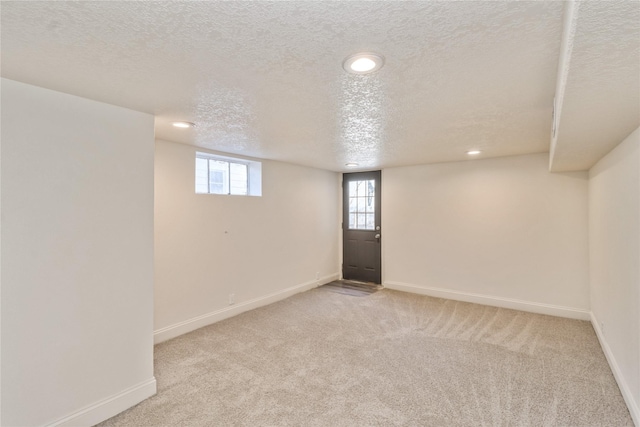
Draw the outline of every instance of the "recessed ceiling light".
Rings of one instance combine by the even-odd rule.
[[[472,151],[467,151],[467,154],[470,155],[477,155],[481,153],[481,151],[477,150],[470,150]]]
[[[346,163],[345,166],[351,168],[356,167],[360,165],[358,163],[350,162],[351,163]]]
[[[380,55],[372,53],[359,53],[350,56],[345,59],[343,63],[343,67],[347,72],[355,74],[365,74],[374,72],[380,69],[384,63],[384,58]]]
[[[195,127],[195,124],[190,122],[180,121],[176,122],[174,122],[171,124],[175,127],[182,128],[188,128]]]

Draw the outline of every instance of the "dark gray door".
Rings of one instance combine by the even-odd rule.
[[[343,279],[381,284],[381,200],[380,196],[381,172],[376,170],[371,172],[351,173],[343,174]]]

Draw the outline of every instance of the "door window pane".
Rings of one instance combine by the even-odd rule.
[[[362,180],[360,181],[350,181],[348,186],[349,212],[349,229],[371,230],[375,229],[375,180]]]
[[[357,212],[360,213],[365,213],[366,211],[366,198],[364,197],[361,197],[357,198]]]
[[[369,180],[367,184],[367,196],[372,198],[375,197],[375,180]]]
[[[357,183],[356,181],[353,181],[349,182],[349,193],[350,195],[354,195],[357,194]]]
[[[352,213],[356,213],[357,211],[357,199],[355,198],[350,198],[349,201],[349,212]]]
[[[371,230],[373,230],[375,227],[375,215],[373,214],[368,213],[367,215],[366,213],[366,229]]]
[[[355,229],[357,224],[356,222],[357,214],[353,213],[354,214],[349,214],[349,228],[351,229]]]

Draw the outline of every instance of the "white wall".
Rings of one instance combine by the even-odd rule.
[[[383,176],[383,209],[384,281],[388,287],[450,298],[578,318],[588,318],[589,302],[588,275],[587,172],[553,174],[548,172],[548,154],[531,155],[386,169]]]
[[[196,147],[156,140],[155,175],[155,314],[156,342],[161,341],[240,312],[315,286],[317,272],[323,283],[338,277],[338,186],[339,174],[278,162],[264,160],[262,167],[262,197],[195,194],[194,173]],[[236,305],[229,306],[229,294],[235,294]]]
[[[153,257],[153,116],[8,80],[2,78],[2,165],[1,169],[2,225],[2,366],[2,425],[11,426],[47,425],[61,421],[77,425],[98,423],[154,393],[152,325]]]
[[[636,423],[640,425],[640,214],[640,128],[636,130],[589,171],[590,288],[593,322],[621,389]]]

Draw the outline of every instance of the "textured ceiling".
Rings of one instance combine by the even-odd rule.
[[[156,115],[156,137],[253,157],[281,160],[341,172],[346,162],[358,162],[363,169],[467,159],[466,150],[483,149],[482,158],[550,151],[552,107],[563,35],[564,1],[397,2],[385,1],[197,2],[1,2],[2,76]],[[591,47],[607,48],[621,32],[638,29],[623,10],[637,10],[638,1],[605,2],[620,12],[610,13],[606,6],[584,5],[585,22],[578,21],[555,154],[559,165],[565,160],[564,143],[568,144],[567,157],[572,157],[583,128],[580,108],[594,82],[606,81],[618,72],[619,61],[594,74],[577,69],[583,65],[600,67],[600,51],[590,52]],[[385,66],[373,76],[347,75],[340,66],[347,55],[368,50],[385,56]],[[169,126],[174,119],[197,122],[196,129],[178,130]],[[620,138],[621,129],[601,132],[608,142]],[[624,48],[637,56],[637,44],[628,36]],[[604,88],[604,107],[618,99]],[[624,20],[624,30],[619,30],[618,17]],[[591,146],[603,151],[596,140]],[[609,17],[602,23],[599,13]]]

